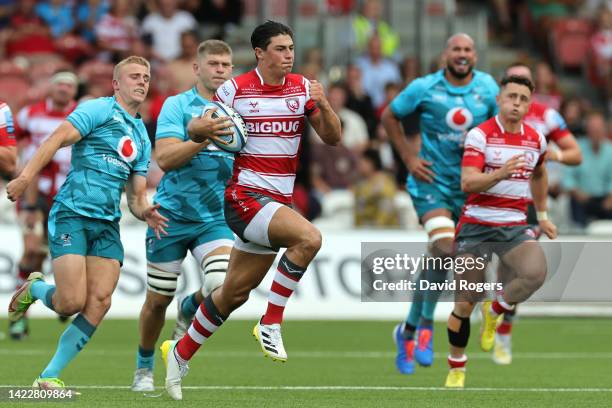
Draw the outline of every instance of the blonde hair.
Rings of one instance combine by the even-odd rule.
[[[114,80],[118,79],[119,73],[121,68],[126,65],[131,64],[136,64],[144,66],[150,71],[150,64],[148,60],[142,57],[133,55],[126,58],[117,63],[114,68],[113,73],[113,78]]]
[[[212,39],[201,42],[198,47],[197,54],[199,59],[203,58],[207,54],[215,54],[213,55],[227,54],[232,55],[232,51],[230,46],[226,42],[219,40]]]

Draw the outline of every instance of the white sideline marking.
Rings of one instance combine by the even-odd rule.
[[[462,389],[455,389],[443,387],[390,386],[252,386],[230,385],[211,385],[209,386],[183,386],[182,389],[193,390],[242,390],[265,391],[339,391],[347,390],[356,391],[433,391],[472,392],[550,392],[612,392],[612,388],[529,388],[489,387],[470,387]],[[83,389],[98,389],[121,390],[127,390],[131,388],[130,386],[116,385],[69,385],[68,388]],[[0,388],[23,388],[23,385],[0,385]],[[156,389],[163,389],[163,387],[156,387]]]
[[[395,352],[381,351],[341,351],[337,352],[329,351],[290,351],[290,358],[323,358],[327,359],[334,358],[344,359],[361,358],[379,359],[395,357]],[[544,360],[565,359],[612,359],[612,352],[513,352],[513,358],[518,359],[540,359]],[[202,358],[259,358],[263,355],[258,351],[249,352],[245,351],[225,351],[206,351],[195,354],[195,357]],[[0,355],[20,355],[27,356],[48,355],[52,355],[52,350],[46,349],[0,349]],[[130,351],[104,350],[85,350],[86,355],[117,356],[130,356],[136,354]],[[491,359],[491,353],[478,352],[468,353],[469,359]],[[446,358],[448,353],[433,353],[436,358]]]

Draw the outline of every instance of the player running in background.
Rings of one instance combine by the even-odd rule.
[[[290,207],[298,158],[298,152],[305,116],[325,143],[335,145],[341,141],[340,122],[325,97],[323,87],[316,81],[310,82],[300,75],[291,73],[294,60],[293,31],[288,27],[278,22],[268,21],[255,28],[250,39],[257,59],[257,68],[224,83],[216,92],[216,98],[235,109],[244,119],[248,134],[248,143],[236,157],[232,178],[225,191],[225,216],[228,224],[238,236],[232,250],[226,278],[222,286],[204,299],[187,333],[177,342],[166,341],[162,346],[162,355],[167,364],[166,389],[173,399],[182,399],[181,379],[187,372],[187,363],[204,342],[226,321],[230,314],[248,299],[250,291],[257,287],[270,269],[280,247],[288,248],[280,259],[269,296],[267,310],[253,331],[265,355],[284,362],[287,358],[280,331],[285,306],[311,261],[321,247],[321,234],[313,225]]]
[[[194,67],[197,83],[192,89],[169,98],[165,101],[157,123],[155,154],[159,165],[165,173],[158,186],[154,202],[161,205],[159,212],[169,219],[168,234],[157,241],[154,229],[148,228],[146,241],[148,270],[147,275],[147,294],[140,316],[140,342],[137,355],[137,367],[132,386],[132,391],[154,391],[153,370],[155,344],[163,327],[166,309],[174,297],[183,260],[190,250],[201,269],[204,284],[201,289],[178,301],[178,313],[175,339],[183,336],[204,297],[223,282],[234,237],[225,221],[223,209],[224,191],[232,173],[233,154],[220,150],[208,141],[197,143],[190,139],[190,135],[207,138],[232,133],[227,129],[231,124],[231,120],[224,118],[211,118],[213,111],[209,110],[204,117],[200,117],[204,106],[211,101],[217,88],[232,76],[232,55],[230,46],[220,40],[208,40],[199,45]]]
[[[142,57],[131,56],[115,65],[113,76],[114,96],[94,99],[78,106],[41,146],[19,176],[7,185],[8,198],[15,201],[22,195],[34,178],[52,159],[60,147],[73,145],[72,165],[66,181],[56,196],[49,217],[49,241],[55,279],[55,286],[45,283],[40,272],[32,272],[24,284],[15,294],[9,305],[9,320],[15,321],[22,317],[32,303],[39,299],[50,309],[62,315],[78,314],[61,336],[54,356],[32,386],[40,388],[64,388],[64,383],[58,378],[60,373],[87,343],[110,307],[112,294],[117,284],[124,254],[119,234],[120,204],[122,191],[126,188],[129,210],[139,219],[144,221],[159,234],[165,233],[167,219],[159,214],[156,207],[149,204],[146,194],[146,175],[150,159],[151,146],[145,128],[138,111],[148,92],[150,77],[150,64]]]
[[[544,163],[547,144],[543,135],[521,121],[527,112],[534,86],[526,77],[513,76],[502,79],[500,93],[498,97],[499,114],[471,130],[466,137],[461,180],[462,190],[469,194],[460,218],[456,240],[456,254],[458,258],[472,258],[470,262],[463,260],[462,265],[475,265],[461,274],[455,274],[455,281],[463,280],[474,283],[484,282],[486,267],[492,253],[496,253],[504,265],[503,289],[495,301],[484,303],[481,337],[481,345],[491,348],[494,342],[496,325],[501,315],[514,309],[515,305],[529,298],[543,283],[547,273],[545,256],[535,237],[532,227],[527,222],[527,204],[532,196],[541,231],[551,239],[556,238],[556,227],[547,217],[547,172]],[[464,388],[467,357],[464,353],[470,335],[470,314],[483,294],[457,289],[454,308],[448,319],[448,334],[450,349],[448,360],[450,370],[445,383],[446,387]]]
[[[49,164],[32,180],[17,206],[20,227],[22,228],[24,249],[17,268],[17,287],[22,286],[31,272],[42,271],[43,263],[48,254],[47,236],[47,226],[48,216],[54,197],[65,180],[70,169],[71,147],[63,147],[58,150]],[[77,92],[78,80],[75,74],[69,71],[62,70],[55,73],[50,80],[49,97],[39,102],[22,108],[16,116],[16,133],[19,141],[20,161],[24,165],[30,161],[45,139],[50,136],[76,107],[75,97]],[[13,339],[19,340],[28,335],[29,329],[25,314],[20,320],[10,323],[9,333]]]
[[[580,148],[573,134],[569,131],[563,118],[556,110],[536,101],[532,101],[526,114],[523,119],[525,123],[540,132],[546,139],[548,144],[546,160],[570,166],[578,166],[582,160]],[[492,355],[493,361],[499,364],[508,364],[512,362],[511,332],[517,308],[505,314],[496,331],[494,351]],[[533,76],[530,68],[522,63],[513,63],[505,70],[505,76],[521,76],[527,78],[533,83]],[[531,225],[537,227],[538,224],[532,204],[530,204],[527,221]],[[557,148],[552,148],[551,141],[555,144]],[[499,270],[498,274],[503,274],[503,270]]]
[[[16,165],[16,143],[13,116],[9,106],[4,102],[0,100],[0,175],[10,177],[14,173]]]
[[[407,187],[420,220],[429,238],[428,250],[432,256],[448,256],[452,251],[455,223],[459,216],[465,197],[460,185],[460,167],[464,138],[467,131],[494,115],[496,111],[495,97],[499,87],[490,75],[473,69],[478,59],[474,43],[467,34],[458,33],[448,39],[444,54],[447,68],[413,81],[400,93],[384,111],[381,121],[410,172]],[[422,292],[416,291],[406,322],[395,326],[393,335],[397,346],[396,367],[402,374],[413,374],[415,358],[421,366],[430,366],[433,361],[433,316],[439,293],[435,291]],[[401,118],[416,111],[420,112],[421,135],[407,139],[400,123]],[[422,270],[418,280],[425,279],[431,282],[444,282],[447,270]]]

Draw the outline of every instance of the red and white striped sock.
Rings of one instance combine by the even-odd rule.
[[[268,298],[267,310],[262,318],[261,323],[266,325],[278,323],[282,323],[284,310],[288,300],[296,288],[299,281],[305,272],[306,268],[296,265],[288,259],[285,252],[281,258],[272,284]]]
[[[450,370],[451,369],[458,369],[465,370],[465,367],[468,359],[466,354],[465,356],[465,354],[460,357],[456,358],[449,355],[447,360],[449,365]]]
[[[212,300],[212,295],[208,295],[203,301],[196,312],[194,319],[187,332],[178,342],[176,346],[175,351],[178,357],[185,361],[189,361],[202,344],[223,324],[227,317],[221,316]]]
[[[512,312],[510,311],[514,310],[514,306],[509,304],[505,302],[501,295],[496,299],[496,300],[492,302],[491,307],[491,316],[496,317],[507,312]]]

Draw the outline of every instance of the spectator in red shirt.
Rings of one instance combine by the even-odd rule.
[[[6,55],[10,58],[16,55],[26,54],[49,53],[54,52],[55,48],[51,37],[49,28],[35,12],[36,0],[20,0],[15,13],[10,20],[9,28],[12,29],[6,43]]]

